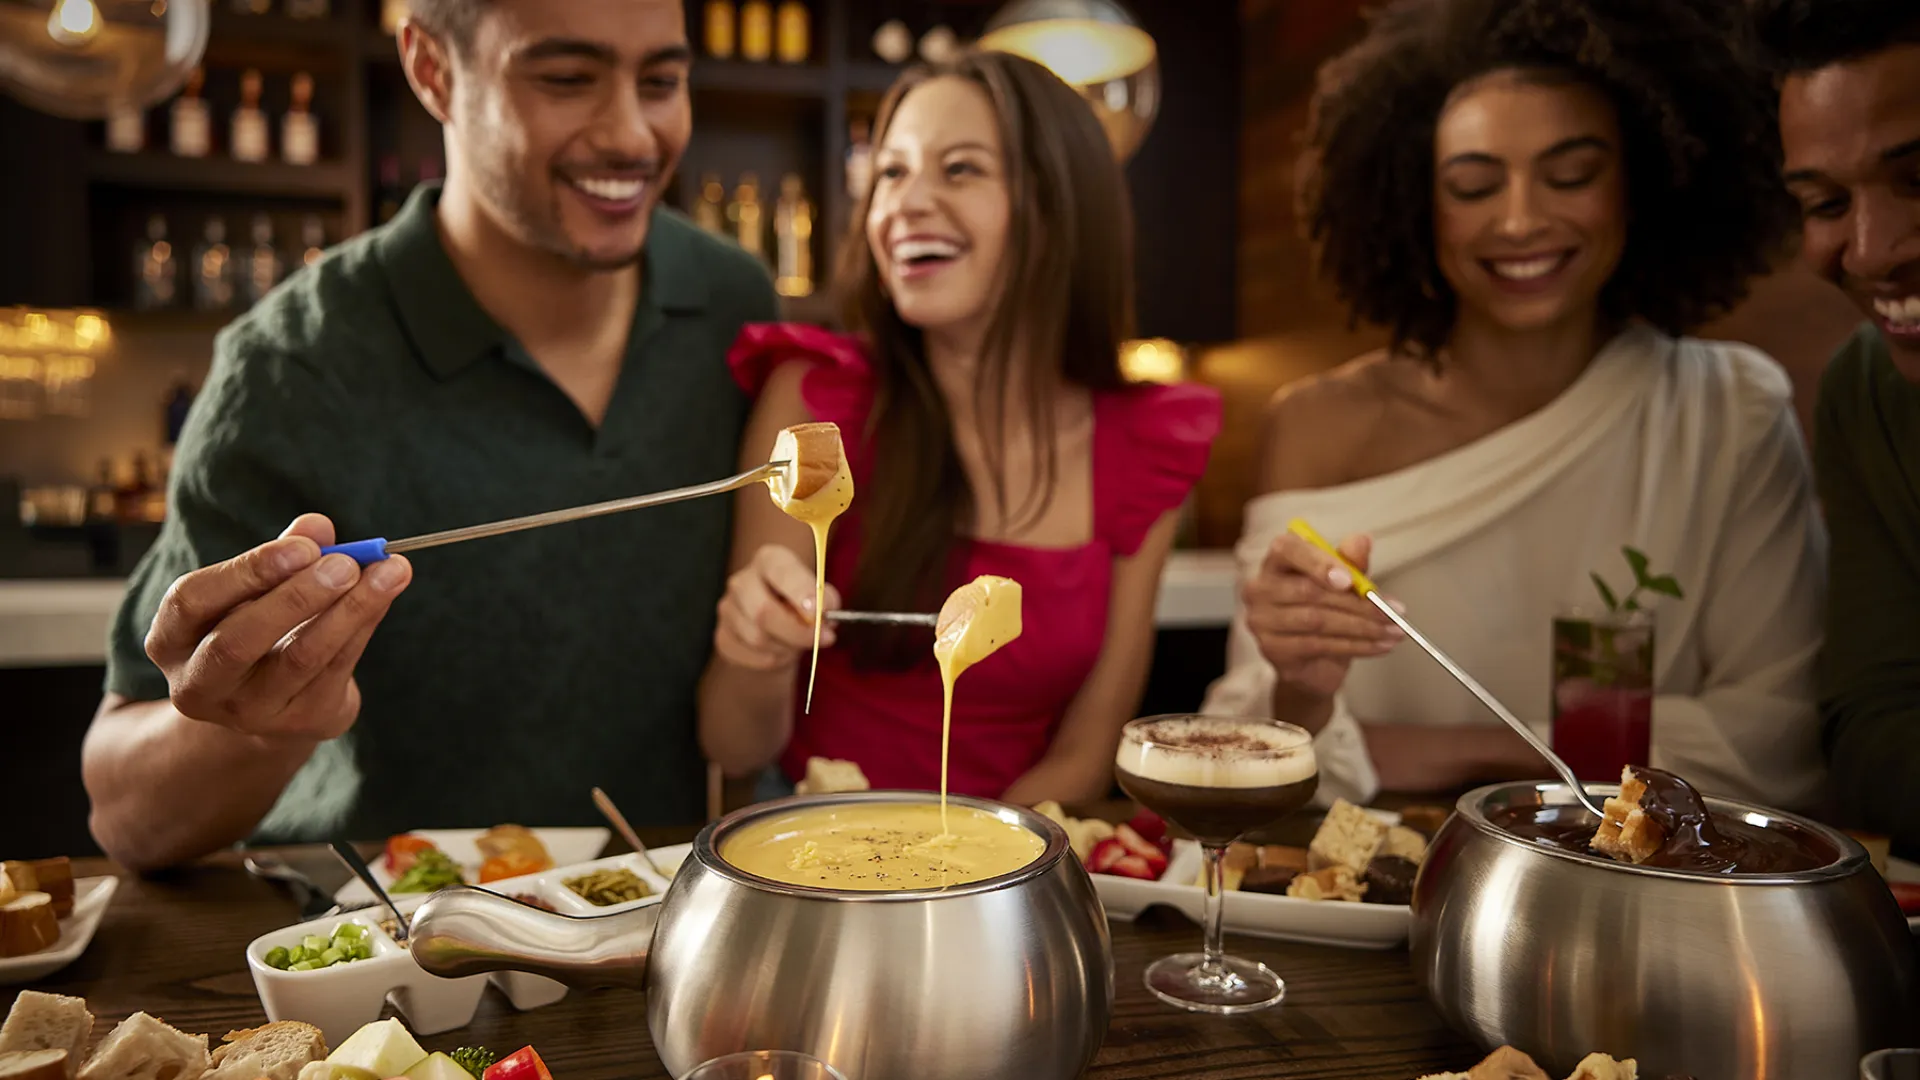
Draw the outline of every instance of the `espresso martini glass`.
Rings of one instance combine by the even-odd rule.
[[[1135,719],[1124,727],[1116,758],[1118,783],[1133,799],[1198,840],[1205,858],[1205,907],[1203,952],[1170,955],[1151,964],[1144,975],[1147,988],[1165,1002],[1192,1011],[1227,1014],[1255,1011],[1281,1002],[1286,983],[1263,964],[1225,954],[1222,944],[1224,857],[1230,844],[1245,834],[1278,821],[1309,803],[1317,788],[1318,770],[1310,732],[1296,726],[1264,718],[1176,714]]]

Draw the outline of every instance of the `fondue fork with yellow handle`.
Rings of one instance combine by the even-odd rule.
[[[1478,699],[1484,706],[1524,739],[1561,777],[1577,800],[1598,819],[1605,820],[1605,811],[1587,791],[1567,764],[1522,721],[1446,654],[1431,642],[1388,602],[1368,576],[1346,558],[1304,520],[1296,518],[1289,522],[1288,531],[1334,558],[1350,573],[1354,592],[1378,609]]]
[[[766,481],[787,467],[788,461],[778,460],[722,480],[650,494],[630,497],[390,541],[380,538],[349,542],[323,547],[322,554],[345,554],[363,566],[382,561],[391,555],[453,543],[661,505],[728,492]]]

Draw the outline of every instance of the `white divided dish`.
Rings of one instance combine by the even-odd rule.
[[[1224,897],[1223,924],[1226,930],[1247,935],[1338,947],[1384,950],[1404,945],[1410,932],[1411,912],[1410,906],[1308,900],[1282,895],[1228,891]],[[1197,884],[1203,865],[1202,851],[1194,841],[1175,840],[1167,869],[1158,881],[1147,881],[1110,874],[1090,874],[1108,917],[1131,920],[1155,904],[1174,908],[1200,924],[1204,916],[1205,894]],[[1387,825],[1400,824],[1399,814],[1369,808],[1369,813]]]
[[[91,941],[118,885],[118,878],[107,876],[80,878],[75,881],[74,911],[66,918],[59,920],[60,938],[53,946],[24,956],[0,959],[0,986],[34,982],[66,967],[83,954]]]
[[[319,1027],[330,1045],[338,1045],[362,1025],[377,1020],[390,1000],[414,1033],[432,1036],[470,1023],[489,984],[498,988],[516,1009],[523,1011],[550,1005],[565,997],[568,989],[558,982],[522,972],[501,972],[448,980],[426,973],[380,925],[391,917],[383,907],[371,907],[296,924],[257,938],[246,949],[247,964],[269,1020],[298,1020]],[[529,894],[568,916],[606,915],[659,903],[671,882],[633,854],[565,863],[560,856],[579,851],[546,840],[546,834],[569,830],[537,830],[560,866],[535,874],[487,883],[482,888],[510,896]],[[266,965],[265,958],[274,947],[291,947],[310,934],[331,938],[334,928],[347,921],[362,926],[373,944],[373,957],[308,971],[283,971]],[[598,869],[630,869],[647,884],[651,895],[635,902],[599,907],[581,899],[564,882]],[[656,864],[674,870],[690,851],[690,845],[651,850]],[[407,894],[393,897],[402,914],[411,916],[431,894]],[[463,864],[462,853],[452,845],[441,848]],[[605,845],[605,830],[577,830],[603,834],[590,855]],[[418,830],[413,834],[435,839],[449,834]]]
[[[598,857],[608,843],[611,833],[605,827],[564,827],[560,828],[536,828],[531,831],[546,849],[556,866],[567,866],[585,863]],[[482,859],[476,841],[487,831],[480,829],[415,829],[404,834],[427,840],[457,863],[470,881],[476,880]],[[351,907],[376,900],[370,890],[356,876],[334,893],[335,900],[343,906]],[[376,858],[368,863],[373,875],[383,888],[390,887],[395,877],[386,869],[384,858]]]

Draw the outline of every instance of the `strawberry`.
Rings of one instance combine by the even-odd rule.
[[[1159,875],[1153,870],[1145,859],[1136,855],[1126,855],[1114,863],[1109,872],[1116,875],[1143,880],[1157,880]]]
[[[1151,843],[1164,848],[1170,845],[1165,821],[1150,810],[1142,809],[1126,823],[1132,830]]]
[[[1168,854],[1155,844],[1151,842],[1127,824],[1117,826],[1114,837],[1125,847],[1127,855],[1141,859],[1151,869],[1153,879],[1157,880],[1167,867],[1169,860]]]
[[[1093,873],[1106,873],[1121,859],[1128,856],[1127,848],[1115,835],[1099,840],[1090,851],[1087,858],[1087,868]]]

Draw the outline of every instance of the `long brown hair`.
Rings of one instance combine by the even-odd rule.
[[[1075,91],[1038,63],[1007,54],[976,50],[946,64],[918,67],[900,76],[882,103],[872,138],[881,147],[900,104],[914,89],[938,77],[964,78],[985,90],[997,117],[1012,210],[1007,243],[974,390],[996,507],[1016,527],[1045,515],[1056,487],[1054,392],[1062,383],[1102,392],[1123,386],[1118,349],[1133,330],[1133,222],[1124,177],[1094,113]],[[863,543],[849,600],[860,610],[933,611],[953,587],[964,551],[960,539],[974,524],[976,506],[956,447],[951,415],[932,376],[921,331],[905,323],[887,295],[866,233],[871,189],[854,215],[839,278],[847,284],[846,322],[869,339],[877,388],[867,427],[874,465],[859,499]],[[1018,385],[1035,444],[1047,449],[1035,459],[1031,494],[1009,513],[1003,469],[1007,400]],[[904,669],[926,658],[925,642],[909,634],[849,627],[844,633],[859,665]]]

